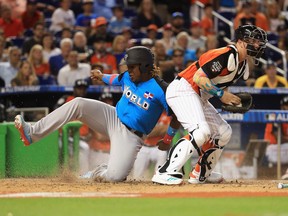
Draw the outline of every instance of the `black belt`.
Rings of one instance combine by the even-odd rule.
[[[128,126],[124,124],[125,126],[128,130],[136,135],[141,138],[143,137],[143,133],[133,129]]]

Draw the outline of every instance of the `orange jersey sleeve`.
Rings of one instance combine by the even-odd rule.
[[[230,73],[227,68],[228,60],[228,59],[231,53],[232,54],[236,57],[236,50],[228,46],[222,48],[210,50],[202,55],[197,62],[195,62],[188,67],[186,69],[179,73],[179,76],[185,78],[191,85],[196,92],[199,93],[199,88],[196,83],[194,83],[193,79],[194,75],[200,67],[211,81],[214,77],[220,76],[224,77]],[[235,78],[234,76],[232,80],[228,80],[227,84],[230,84]],[[236,58],[235,61],[239,61]],[[213,83],[216,84],[218,83]]]

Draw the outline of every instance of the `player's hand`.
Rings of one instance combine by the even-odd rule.
[[[170,149],[171,145],[172,144],[168,144],[164,143],[163,139],[162,139],[158,141],[157,144],[159,150],[164,151],[168,151]]]
[[[220,98],[221,102],[225,104],[238,105],[241,103],[241,98],[240,98],[237,96],[227,91],[224,91],[224,93],[222,97]]]
[[[94,70],[93,69],[90,73],[92,74],[90,76],[92,80],[101,81],[102,81],[102,79],[103,75],[101,71],[97,69]]]

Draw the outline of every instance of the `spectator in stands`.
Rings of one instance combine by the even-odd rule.
[[[37,0],[37,9],[42,12],[43,12],[43,13],[46,18],[50,18],[55,10],[59,5],[59,0]]]
[[[105,17],[98,17],[98,18],[91,20],[91,25],[92,29],[88,38],[88,45],[92,47],[95,40],[95,38],[99,38],[100,37],[105,39],[106,43],[107,48],[111,48],[114,37],[112,34],[107,31],[107,27],[108,23]]]
[[[55,33],[62,31],[63,28],[69,28],[73,29],[75,22],[75,18],[74,14],[72,10],[70,10],[71,2],[71,0],[61,0],[60,3],[60,7],[55,10],[51,18],[51,22],[50,31],[54,32]]]
[[[21,20],[13,18],[11,13],[11,9],[10,7],[6,5],[2,5],[1,9],[0,26],[3,30],[3,31],[5,38],[12,37],[21,37],[23,34],[24,28]]]
[[[49,62],[44,61],[43,48],[41,45],[37,44],[35,45],[34,45],[30,51],[28,58],[28,60],[31,64],[35,73],[37,76],[39,83],[39,85],[52,85],[56,83],[54,77],[50,75],[50,67],[48,63]]]
[[[94,0],[94,7],[93,9],[94,13],[98,15],[99,16],[105,17],[105,19],[109,20],[111,19],[113,15],[112,10],[111,8],[115,5],[115,1],[117,0]]]
[[[80,14],[83,13],[83,7],[82,9],[83,1],[84,0],[71,0],[71,4],[70,8],[73,12],[75,17],[76,17]]]
[[[188,47],[191,49],[196,50],[196,49],[201,47],[205,47],[206,40],[207,38],[203,35],[203,31],[201,23],[196,21],[192,21],[191,25],[190,26],[190,33],[191,35]]]
[[[270,60],[268,60],[267,63],[265,70],[265,75],[261,76],[260,77],[256,79],[254,87],[257,88],[261,88],[265,87],[272,88],[286,87],[287,89],[288,85],[287,80],[283,77],[279,75],[277,75],[277,67],[276,63]]]
[[[155,42],[158,38],[158,27],[154,24],[150,24],[147,28],[146,32],[147,38],[151,39],[153,41],[153,45]]]
[[[129,40],[131,40],[133,37],[133,29],[129,27],[125,27],[122,31],[121,36],[122,34],[125,38],[125,39],[127,42],[128,44]]]
[[[260,6],[264,3],[258,0],[250,0],[251,2],[251,11],[254,15],[256,19],[256,25],[261,28],[265,31],[270,31],[269,25],[269,21],[266,15],[262,12]]]
[[[172,14],[172,19],[171,21],[172,29],[174,36],[176,36],[181,32],[189,32],[188,29],[185,28],[184,14],[181,12],[175,12],[173,13]]]
[[[278,159],[278,148],[277,143],[278,145],[278,138],[277,140],[278,134],[278,125],[271,123],[267,123],[265,128],[264,139],[270,142],[270,145],[267,146],[266,151],[266,155],[269,163],[273,164],[272,165],[277,163]],[[280,142],[281,144],[280,149],[281,147],[280,153],[281,163],[286,164],[288,164],[288,123],[282,123],[281,125],[280,123],[281,129],[281,140]],[[288,97],[286,96],[285,96],[281,99],[280,104],[280,109],[283,110],[288,110]],[[288,168],[285,173],[282,177],[283,180],[288,180]]]
[[[278,34],[277,33],[277,27],[280,25],[284,25],[285,23],[285,17],[281,14],[280,7],[276,2],[277,1],[273,0],[267,2],[267,10],[266,12],[269,23],[270,32]]]
[[[176,45],[180,47],[184,50],[184,63],[185,65],[188,60],[193,60],[193,61],[197,60],[196,54],[196,50],[189,49],[188,46],[188,45],[190,38],[189,34],[186,32],[181,32],[177,35],[176,40]],[[172,55],[172,51],[171,49],[168,53],[168,54]]]
[[[90,158],[90,168],[92,169],[103,163],[108,163],[109,158],[110,154],[110,141],[109,137],[98,132],[93,132],[93,134],[92,138],[89,143],[90,149],[91,147]],[[114,102],[113,95],[109,92],[104,92],[100,95],[99,100],[112,106],[114,106]]]
[[[16,75],[11,81],[11,86],[27,86],[38,85],[38,79],[36,75],[30,62],[26,61],[22,61],[20,64],[19,70]]]
[[[286,51],[288,50],[288,38],[287,27],[284,23],[283,25],[278,25],[276,31],[277,29],[278,39],[277,37],[278,45],[277,43],[278,48],[279,48]]]
[[[107,31],[112,33],[114,36],[122,33],[123,29],[128,28],[126,27],[131,28],[131,20],[125,17],[124,16],[124,10],[123,6],[119,5],[116,5],[112,7],[113,15],[109,22],[108,29]]]
[[[204,15],[201,20],[201,28],[202,26],[204,36],[213,35],[215,34],[213,18],[213,13],[212,15],[213,9],[212,4],[206,4],[204,7]]]
[[[241,9],[237,14],[234,20],[234,29],[235,29],[242,25],[248,24],[252,24],[257,26],[263,29],[263,30],[268,31],[269,29],[268,23],[269,23],[265,15],[257,10],[258,6],[258,4],[256,1],[252,1],[248,0],[249,1],[245,1],[242,3],[242,7]]]
[[[201,19],[203,16],[203,9],[199,7],[196,3],[197,2],[199,2],[203,4],[201,5],[209,4],[207,3],[212,3],[212,1],[210,0],[190,0],[190,6],[189,11],[190,21],[191,23],[193,21],[193,17],[198,17],[196,18]],[[217,3],[219,2],[218,0]],[[229,0],[228,2],[230,2]]]
[[[155,24],[158,28],[162,27],[162,23],[161,19],[158,15],[156,11],[155,6],[153,0],[142,0],[138,9],[138,11],[135,22],[135,28],[139,29],[140,31],[145,33],[146,32],[146,28],[151,24]]]
[[[278,34],[273,38],[271,34],[269,36],[269,42],[280,49],[287,51],[288,49],[288,43],[287,26],[285,25],[281,25],[277,26],[277,32]],[[266,49],[265,54],[266,59],[270,59],[274,61],[277,65],[278,67],[283,68],[283,59],[281,53],[272,49]],[[286,51],[286,59],[288,60],[288,55]]]
[[[167,69],[162,71],[162,76],[163,80],[167,82],[167,83],[171,83],[175,78],[178,74],[179,72],[185,69],[184,58],[184,52],[183,48],[177,46],[173,49],[172,54],[172,59],[173,63],[171,67]]]
[[[106,43],[105,38],[101,37],[96,37],[94,40],[94,45],[93,43],[94,51],[94,52],[90,59],[90,63],[92,64],[96,63],[100,63],[102,64],[104,68],[103,73],[108,74],[116,74],[118,73],[117,66],[117,62],[116,57],[112,54],[107,52],[107,47]]]
[[[4,62],[8,61],[8,49],[6,49],[6,41],[4,37],[0,35],[0,62]]]
[[[173,48],[176,42],[176,39],[174,35],[173,36],[172,25],[170,23],[166,23],[163,27],[162,30],[163,28],[162,34],[162,38],[159,40],[161,41],[165,44],[166,50],[169,50]]]
[[[219,43],[218,39],[216,35],[209,35],[206,37],[206,41],[205,46],[206,50],[214,49],[219,47]]]
[[[59,85],[66,86],[73,86],[76,80],[79,79],[85,79],[90,76],[91,68],[91,66],[89,64],[85,63],[80,63],[78,57],[78,52],[73,50],[69,52],[67,60],[68,64],[64,66],[64,67],[60,69],[57,79]]]
[[[43,13],[37,10],[37,0],[27,0],[26,6],[26,10],[24,12],[21,16],[22,21],[24,29],[27,30],[28,30],[32,29],[35,25],[36,23],[40,22],[44,23],[44,17]]]
[[[168,151],[162,151],[158,149],[157,142],[161,139],[162,139],[166,132],[171,120],[169,116],[164,112],[163,112],[153,130],[147,136],[142,147],[138,153],[133,168],[133,179],[140,180],[144,180],[148,178],[151,179],[152,176],[148,176],[147,172],[149,172],[149,166],[152,162],[154,165],[154,170],[156,171],[161,165],[165,163]]]
[[[160,69],[160,71],[166,70],[168,68],[173,66],[173,61],[172,61],[170,56],[168,55],[167,54],[166,48],[164,42],[160,40],[156,40],[153,49],[155,57],[155,63]],[[161,77],[161,74],[160,75]]]
[[[87,38],[83,31],[78,31],[74,34],[73,39],[73,50],[76,50],[78,53],[78,55],[80,62],[86,62],[89,60],[87,59],[91,54],[92,56],[93,51],[92,49],[88,47],[87,42]]]
[[[66,39],[62,39],[60,43],[61,54],[50,57],[49,61],[50,69],[51,74],[55,77],[57,77],[58,73],[61,68],[67,64],[67,59],[70,52],[73,48],[73,43],[71,39],[69,38],[64,38]]]
[[[90,28],[91,24],[91,19],[93,19],[97,18],[97,14],[93,13],[93,0],[83,0],[82,3],[83,13],[79,14],[76,19],[76,23],[75,25],[77,30],[80,30],[86,33],[86,31]]]
[[[41,44],[42,38],[45,31],[44,24],[40,22],[38,22],[34,25],[33,30],[33,36],[24,41],[22,49],[22,54],[26,56],[29,54],[31,48],[36,44]]]
[[[61,53],[61,49],[57,47],[56,46],[54,40],[54,36],[50,33],[44,33],[44,34],[42,38],[41,44],[43,48],[43,57],[44,61],[49,62],[50,58],[50,57],[58,55],[62,54]]]
[[[71,39],[73,37],[74,31],[70,28],[66,27],[64,28],[63,28],[61,32],[58,32],[58,34],[55,34],[56,38],[57,41],[61,41],[63,39],[67,38]]]
[[[207,51],[205,47],[200,47],[196,49],[196,55],[198,61],[200,57],[200,56]],[[193,60],[192,62],[194,62]],[[187,65],[187,62],[186,63]]]
[[[90,162],[89,156],[90,154],[90,150],[88,142],[90,141],[92,136],[92,132],[87,125],[83,124],[80,128],[79,133],[80,133],[79,150],[79,173],[82,174],[88,171],[89,170]],[[64,104],[72,100],[77,97],[87,97],[87,90],[89,86],[89,85],[86,80],[82,79],[77,79],[73,85],[73,94],[71,95],[64,95],[59,99],[54,107],[55,110]],[[73,141],[70,138],[69,141]]]
[[[114,39],[112,46],[112,53],[116,58],[117,64],[118,66],[121,60],[124,56],[126,52],[126,48],[128,47],[128,41],[126,41],[125,37],[122,35],[117,35]]]
[[[14,46],[10,47],[9,48],[8,53],[9,59],[8,57],[8,62],[0,62],[0,78],[1,78],[5,81],[5,85],[6,87],[10,86],[11,82],[11,81],[16,75],[19,69],[20,60],[21,56],[21,52],[19,48]]]

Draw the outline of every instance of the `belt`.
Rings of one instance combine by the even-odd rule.
[[[125,126],[128,130],[136,135],[141,138],[143,137],[143,133],[133,129],[128,126],[124,124]]]

